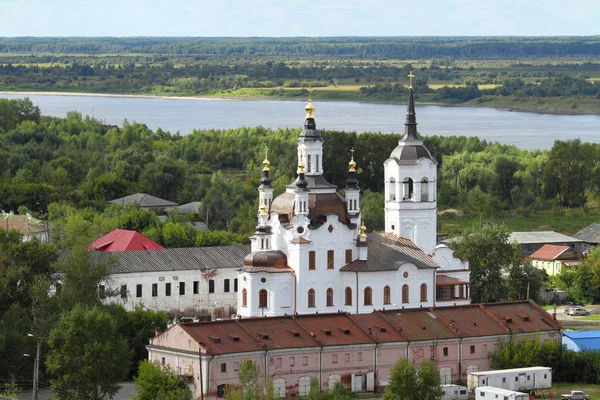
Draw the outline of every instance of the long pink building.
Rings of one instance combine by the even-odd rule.
[[[399,359],[406,358],[417,364],[424,360],[431,360],[436,362],[443,383],[465,381],[467,372],[490,369],[489,355],[505,340],[520,340],[535,334],[542,340],[560,340],[560,324],[533,301],[514,302],[413,309],[380,310],[369,314],[355,314],[339,313],[240,319],[182,324],[176,325],[156,336],[148,347],[150,360],[169,366],[187,380],[197,398],[213,398],[222,396],[226,384],[239,384],[237,375],[240,363],[247,358],[259,364],[261,373],[273,379],[276,392],[282,399],[300,397],[308,394],[311,377],[319,380],[322,391],[327,391],[338,380],[354,392],[383,390],[387,384],[390,370]]]

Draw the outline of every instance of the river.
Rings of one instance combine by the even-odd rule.
[[[78,111],[103,121],[108,124],[121,125],[125,119],[145,124],[154,131],[159,127],[166,131],[188,134],[194,129],[222,129],[259,125],[273,129],[283,127],[297,128],[302,126],[305,113],[303,109],[307,101],[269,100],[188,99],[176,99],[153,97],[129,97],[27,94],[33,103],[41,108],[42,114],[64,118],[68,111]],[[524,149],[550,149],[555,140],[580,139],[585,142],[600,143],[600,115],[559,115],[516,112],[491,108],[467,107],[451,107],[417,104],[416,110],[419,134],[449,136],[454,135],[475,136],[489,141],[515,145]],[[317,126],[321,129],[366,132],[400,133],[403,129],[406,105],[357,102],[315,101]],[[26,95],[2,93],[0,97],[9,98],[22,98]]]

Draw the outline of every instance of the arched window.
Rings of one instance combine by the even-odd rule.
[[[413,199],[413,195],[414,187],[412,178],[406,178],[403,182],[403,200],[411,200]]]
[[[352,290],[350,287],[346,287],[345,290],[345,305],[347,306],[351,306],[352,304]]]
[[[423,178],[421,181],[421,201],[425,202],[428,201],[429,201],[429,183],[427,178]]]
[[[390,201],[395,201],[396,199],[396,186],[395,179],[393,178],[391,178],[389,184],[389,197]]]
[[[308,292],[308,307],[315,307],[315,293],[314,289],[309,289]]]
[[[333,302],[333,290],[332,288],[328,288],[326,294],[326,305],[329,307],[334,305]]]
[[[407,304],[405,303],[409,303],[409,286],[406,284],[405,283],[402,287],[402,303]]]
[[[259,292],[259,308],[268,308],[268,294],[267,290],[263,289],[262,288]]]
[[[244,288],[242,291],[242,307],[247,307],[247,290]]]
[[[372,290],[370,287],[366,287],[364,290],[364,305],[372,305]]]
[[[383,302],[386,306],[387,305],[391,304],[391,291],[390,286],[385,286],[383,292]]]
[[[427,284],[423,283],[420,288],[420,301],[423,302],[427,302]]]

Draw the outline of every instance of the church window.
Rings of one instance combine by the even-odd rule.
[[[310,153],[307,157],[307,170],[310,175],[312,171],[311,166],[311,157]]]
[[[185,282],[180,282],[179,285],[179,294],[181,295],[185,295]]]
[[[429,183],[427,178],[423,178],[421,181],[421,194],[420,192],[421,197],[421,201],[425,202],[428,201],[429,201]]]
[[[167,296],[171,296],[171,283],[169,282],[170,283],[165,283],[165,295]]]
[[[317,153],[315,156],[315,162],[316,172],[319,172],[319,156]]]
[[[402,287],[402,303],[405,303],[403,304],[409,303],[409,286],[405,284]]]
[[[247,290],[244,288],[242,291],[242,307],[247,307]]]
[[[209,282],[209,293],[214,293],[215,289],[215,283],[214,279],[210,279]]]
[[[348,264],[352,262],[353,255],[352,254],[352,249],[347,249],[345,253],[345,263]]]
[[[266,278],[262,277],[264,278],[261,278],[261,283],[264,283],[262,284],[266,283],[267,279],[266,281]]]
[[[427,302],[427,284],[423,283],[420,288],[420,301],[423,302]]]
[[[334,228],[332,225],[329,225],[328,228],[328,232],[331,233],[333,232]]]
[[[238,292],[238,278],[235,278],[234,281],[234,292]]]
[[[262,288],[259,292],[259,308],[268,308],[268,294],[267,290],[263,289]]]
[[[370,287],[366,287],[364,290],[364,305],[372,306],[372,290]]]
[[[309,270],[315,270],[316,268],[316,255],[315,251],[309,251]]]
[[[326,305],[329,307],[334,305],[333,302],[333,290],[332,288],[328,288],[326,294]]]
[[[347,306],[351,306],[352,304],[352,290],[350,287],[346,287],[345,292],[345,305]]]
[[[414,189],[413,182],[412,178],[408,178],[404,180],[403,185],[403,200],[412,200],[413,198],[413,191]]]
[[[193,281],[193,294],[199,294],[199,281]]]
[[[224,282],[224,292],[227,293],[230,291],[230,279],[225,279]]]
[[[390,201],[395,201],[396,199],[396,188],[395,179],[393,178],[391,178],[389,184],[389,197]]]
[[[387,305],[391,304],[391,291],[390,286],[385,286],[383,292],[383,302],[386,306]]]
[[[315,307],[315,293],[314,289],[309,289],[308,292],[308,307]]]
[[[327,269],[333,269],[334,267],[334,251],[332,250],[328,250],[327,253]]]
[[[127,286],[126,284],[122,284],[120,290],[120,296],[122,299],[127,298]]]

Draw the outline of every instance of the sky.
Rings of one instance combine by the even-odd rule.
[[[0,37],[27,36],[190,36],[207,37],[211,36],[244,37],[252,36],[271,37],[318,36],[513,36],[600,35],[600,0],[382,0],[314,0],[310,1],[286,0],[117,0],[0,0]]]

